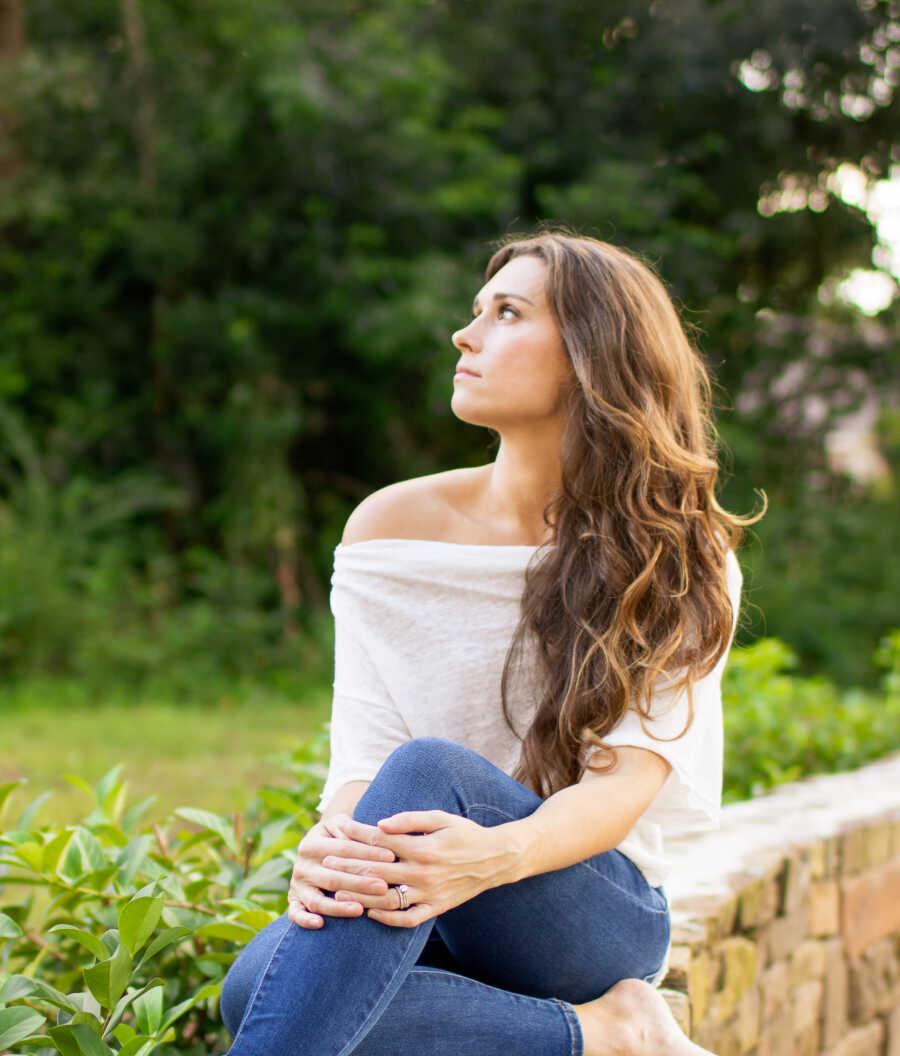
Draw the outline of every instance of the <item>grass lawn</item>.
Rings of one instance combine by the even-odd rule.
[[[77,687],[57,686],[39,691],[34,685],[0,690],[0,721],[2,725],[0,784],[24,777],[28,783],[8,802],[2,824],[8,828],[28,802],[50,788],[54,793],[35,818],[38,823],[71,823],[91,808],[85,794],[64,780],[68,773],[93,784],[116,763],[124,764],[122,776],[129,784],[128,804],[133,804],[152,794],[158,796],[144,820],[160,818],[178,806],[195,806],[225,814],[246,806],[262,783],[289,783],[290,777],[278,767],[277,756],[293,748],[328,720],[332,687],[308,684],[297,697],[258,688],[243,694],[242,699],[223,698],[218,705],[200,706],[167,701],[111,699],[93,704]]]

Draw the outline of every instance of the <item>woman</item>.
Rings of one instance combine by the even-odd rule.
[[[336,635],[330,770],[319,806],[323,817],[301,841],[291,883],[288,913],[259,934],[234,963],[222,992],[222,1015],[234,1038],[232,1056],[444,1056],[703,1053],[681,1033],[656,987],[666,971],[670,938],[664,835],[718,825],[722,770],[721,677],[740,605],[741,574],[734,552],[747,523],[716,503],[715,435],[709,416],[709,380],[659,279],[631,253],[590,238],[547,232],[506,243],[492,256],[469,323],[452,336],[459,355],[451,407],[459,419],[494,430],[500,442],[494,462],[394,484],[369,496],[351,515],[336,553],[331,599]]]

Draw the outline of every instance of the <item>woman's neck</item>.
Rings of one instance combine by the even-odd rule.
[[[540,545],[548,540],[550,533],[544,520],[544,509],[560,488],[561,466],[556,447],[549,445],[516,445],[501,441],[496,460],[487,467],[479,499],[480,515],[485,521],[497,524],[505,534],[519,538],[526,544]]]

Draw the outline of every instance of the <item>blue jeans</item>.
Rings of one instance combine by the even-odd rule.
[[[353,918],[325,917],[321,929],[302,929],[283,916],[261,931],[239,955],[226,977],[220,1003],[222,1018],[234,1039],[229,1056],[494,1056],[583,1056],[582,1032],[572,1005],[595,999],[623,978],[650,979],[660,969],[670,938],[669,908],[662,887],[652,888],[628,857],[613,849],[567,867],[499,886],[411,929],[384,925],[364,915]],[[440,738],[416,738],[398,747],[387,759],[357,805],[352,816],[369,825],[403,810],[445,810],[490,827],[528,816],[542,804],[540,797],[472,750]]]

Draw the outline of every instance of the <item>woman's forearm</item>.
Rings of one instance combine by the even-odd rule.
[[[339,788],[323,811],[320,820],[325,820],[337,814],[346,813],[352,815],[354,809],[370,784],[369,781],[360,780],[347,782]]]
[[[497,886],[519,880],[529,876],[564,868],[615,847],[621,842],[660,789],[670,770],[670,764],[652,751],[635,747],[617,747],[619,764],[613,773],[591,776],[550,796],[528,817],[494,827],[491,831],[498,839],[498,860],[506,863],[498,872]]]

